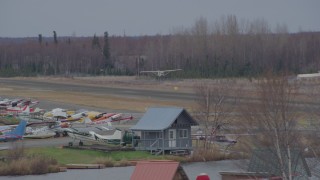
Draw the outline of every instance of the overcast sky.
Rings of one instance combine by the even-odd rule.
[[[81,36],[91,36],[95,33],[101,37],[106,30],[111,35],[129,35],[144,35],[169,34],[174,28],[181,27],[190,28],[200,16],[206,18],[209,23],[213,22],[219,19],[223,16],[234,15],[239,19],[253,20],[264,18],[273,28],[278,24],[286,24],[290,32],[296,32],[300,30],[309,31],[320,31],[320,0],[217,0],[0,0],[0,37],[34,37],[41,33],[44,36],[52,36],[52,31],[55,30],[59,36],[68,36],[72,35]]]

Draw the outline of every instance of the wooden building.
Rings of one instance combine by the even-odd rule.
[[[178,162],[168,161],[140,161],[142,162],[138,162],[130,179],[131,180],[188,180],[188,178],[185,172]]]
[[[157,154],[163,153],[173,153],[182,154],[188,152],[192,149],[191,126],[198,125],[198,124],[190,115],[184,108],[176,107],[155,107],[147,109],[147,111],[134,127],[130,128],[135,134],[140,136],[140,139],[133,139],[133,143],[137,150],[147,150],[153,152],[157,152]]]

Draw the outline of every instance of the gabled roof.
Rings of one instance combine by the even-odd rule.
[[[141,180],[146,179],[159,180],[173,180],[174,177],[177,171],[179,166],[179,162],[164,161],[158,162],[140,161],[142,162],[138,162],[130,179],[131,180]]]
[[[148,108],[147,112],[146,112],[136,125],[130,128],[132,130],[163,130],[169,128],[171,125],[178,117],[179,116],[184,113],[188,118],[189,122],[190,120],[190,125],[198,125],[198,124],[187,112],[184,108],[176,107],[151,107],[153,108]]]
[[[249,173],[250,172],[258,172],[256,173],[266,172],[272,175],[280,176],[281,174],[279,162],[278,163],[277,156],[274,150],[266,148],[262,148],[260,149],[255,149],[252,154],[248,168]],[[311,173],[307,164],[304,157],[302,155],[301,151],[297,149],[291,149],[292,170],[294,174],[302,176],[309,177],[311,176]],[[286,159],[288,159],[286,154],[287,150],[281,150],[282,156]],[[285,162],[287,167],[289,162]]]

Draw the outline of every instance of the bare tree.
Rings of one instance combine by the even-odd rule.
[[[194,87],[196,94],[197,115],[196,116],[200,123],[204,128],[204,134],[205,138],[204,149],[210,149],[211,140],[213,139],[215,134],[221,130],[227,127],[230,123],[232,116],[231,116],[235,109],[236,101],[237,103],[237,98],[235,95],[234,82],[231,80],[219,80],[214,83],[207,82],[203,82],[198,84]]]
[[[248,132],[252,133],[249,137],[247,147],[254,149],[261,148],[266,150],[276,158],[271,161],[276,162],[281,173],[280,176],[285,180],[291,180],[294,172],[292,168],[294,163],[293,152],[297,150],[301,150],[301,133],[298,129],[297,123],[298,117],[298,108],[296,103],[294,103],[298,94],[299,88],[298,84],[294,82],[289,82],[286,76],[279,76],[269,75],[259,80],[256,87],[256,100],[243,106],[242,112],[244,115],[243,123],[244,127]],[[269,160],[263,159],[266,163],[270,162]]]

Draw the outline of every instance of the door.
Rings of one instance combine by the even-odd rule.
[[[169,132],[169,147],[176,147],[176,130],[174,129],[170,129]]]

